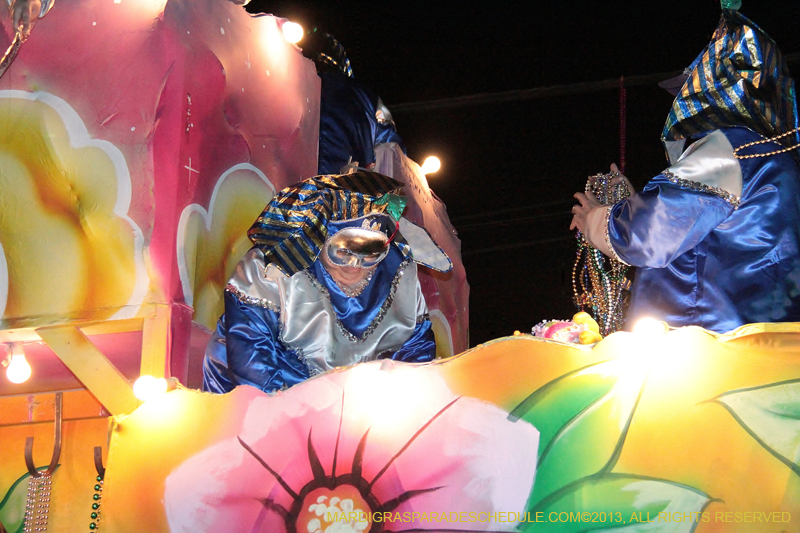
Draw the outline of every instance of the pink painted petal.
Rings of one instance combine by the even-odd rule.
[[[375,492],[382,501],[402,492],[434,487],[441,489],[413,497],[395,510],[401,513],[410,512],[494,513],[523,510],[534,481],[539,432],[528,423],[508,421],[507,414],[493,405],[471,398],[462,398],[423,433],[395,462],[392,469],[375,484]],[[488,531],[513,529],[513,524],[505,523],[480,524],[478,529]],[[405,529],[430,528],[432,523],[421,521],[402,523]],[[469,523],[449,524],[454,529],[469,528]]]
[[[283,520],[276,508],[290,509],[301,490],[314,479],[314,461],[318,475],[330,476],[336,463],[336,476],[354,472],[354,459],[362,442],[361,475],[371,486],[373,496],[383,505],[394,501],[394,512],[502,512],[522,510],[533,483],[539,432],[525,421],[509,422],[507,413],[490,404],[471,398],[456,398],[438,374],[438,365],[406,365],[383,361],[326,374],[274,396],[255,396],[246,406],[247,411],[238,433],[190,458],[167,478],[165,504],[172,531],[283,531]],[[402,529],[430,529],[442,525],[419,521],[402,523]],[[482,524],[482,530],[508,529],[511,524]],[[452,529],[469,529],[470,524],[449,524]],[[313,451],[309,454],[309,434]]]

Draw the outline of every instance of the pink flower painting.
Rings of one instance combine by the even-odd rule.
[[[213,531],[311,533],[445,531],[514,531],[516,515],[524,510],[535,477],[539,432],[527,422],[509,420],[508,413],[493,405],[473,398],[454,396],[433,365],[405,365],[386,361],[361,365],[342,371],[329,373],[271,397],[252,389],[243,421],[237,435],[223,439],[191,457],[173,471],[166,480],[165,507],[170,530],[184,532]]]

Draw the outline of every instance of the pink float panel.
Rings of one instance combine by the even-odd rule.
[[[449,219],[446,207],[431,189],[418,164],[408,158],[396,144],[390,143],[376,147],[376,171],[404,183],[404,193],[409,200],[404,216],[414,223],[425,228],[437,244],[449,257],[453,265],[451,272],[442,273],[426,268],[419,268],[420,282],[430,313],[437,341],[437,355],[442,358],[458,354],[469,348],[468,332],[469,324],[469,286],[461,257],[461,243]]]
[[[320,85],[313,63],[283,39],[280,26],[284,20],[269,16],[251,17],[241,7],[223,0],[58,0],[38,25],[0,81],[0,152],[0,210],[6,215],[0,223],[0,329],[8,330],[49,324],[138,317],[150,312],[143,304],[168,306],[171,319],[171,373],[186,379],[195,289],[219,285],[242,251],[243,234],[275,191],[316,172]],[[134,354],[142,339],[127,334],[103,344],[112,360],[119,354]],[[1,19],[0,48],[10,44],[10,20]],[[71,377],[50,376],[56,382]],[[201,225],[191,222],[200,213]]]

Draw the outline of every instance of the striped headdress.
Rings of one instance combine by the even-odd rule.
[[[384,213],[393,217],[396,222],[405,206],[405,198],[398,196],[403,184],[395,180],[374,172],[360,170],[351,174],[315,176],[278,192],[248,231],[248,236],[255,246],[263,251],[267,264],[272,263],[290,276],[309,267],[316,259],[328,235],[328,222],[361,217],[373,213]],[[406,257],[410,254],[408,247],[402,243],[395,243]]]
[[[677,141],[723,127],[744,126],[767,137],[773,137],[797,127],[798,121],[794,83],[776,44],[763,30],[737,11],[724,9],[718,26],[708,46],[690,67],[691,73],[674,102],[662,133],[662,139],[669,154],[671,141]],[[785,140],[793,141],[791,136]]]

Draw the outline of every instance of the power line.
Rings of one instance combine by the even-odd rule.
[[[457,226],[457,230],[460,232],[476,228],[484,228],[494,226],[510,225],[515,223],[535,220],[539,220],[551,218],[558,218],[572,216],[571,211],[560,211],[562,212],[547,213],[523,217],[508,218],[500,220],[480,222],[466,225]]]
[[[461,254],[462,258],[477,255],[513,249],[525,248],[538,245],[549,244],[571,240],[571,241],[575,241],[575,235],[564,235],[564,236],[538,240],[519,242],[511,244],[492,247],[475,250],[462,250]]]
[[[395,104],[388,106],[393,113],[418,112],[436,109],[443,109],[526,100],[548,97],[581,94],[606,90],[619,89],[620,81],[619,77],[598,81],[558,85],[528,89],[479,94],[425,101]],[[649,85],[655,85],[660,82],[678,75],[682,71],[673,71],[660,73],[625,77],[625,87]],[[787,62],[800,61],[800,51],[783,56]]]
[[[453,225],[461,224],[465,221],[476,219],[481,219],[492,218],[500,215],[504,215],[521,211],[526,211],[538,208],[555,207],[563,205],[570,205],[575,203],[574,198],[540,203],[503,209],[499,209],[488,212],[477,213],[458,217],[450,220]]]
[[[393,113],[416,112],[438,109],[454,108],[477,105],[534,99],[538,98],[571,95],[615,89],[619,89],[619,77],[600,81],[578,83],[492,93],[486,93],[418,102],[396,104],[388,106]],[[669,78],[676,76],[681,72],[671,72],[630,77],[626,77],[626,86],[652,85]]]

